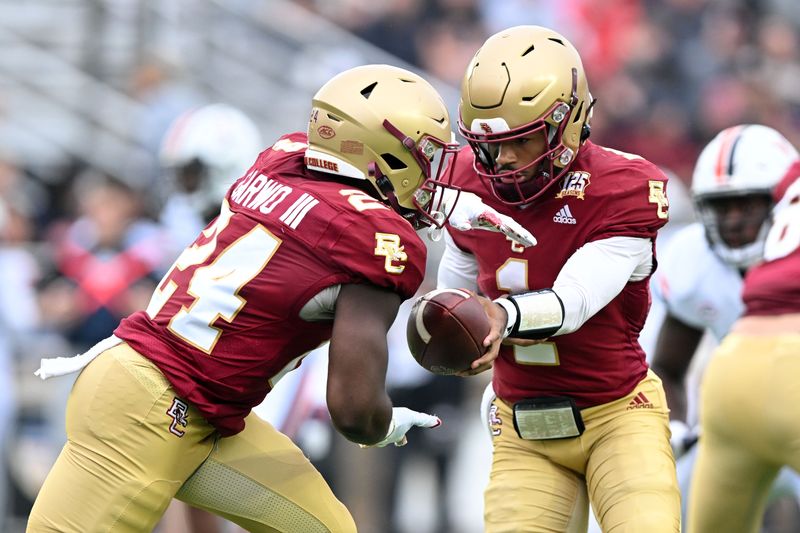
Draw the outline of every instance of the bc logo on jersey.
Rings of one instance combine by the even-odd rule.
[[[489,417],[489,426],[492,436],[499,436],[502,430],[500,426],[502,426],[502,419],[498,415],[498,408],[496,405],[492,404],[490,408]]]
[[[649,195],[648,199],[649,203],[657,204],[657,216],[661,219],[668,219],[669,202],[666,194],[664,181],[653,180],[649,180]]]
[[[583,171],[575,171],[567,173],[563,180],[562,187],[555,197],[560,198],[571,196],[581,200],[585,199],[585,190],[590,184],[590,173]]]
[[[375,232],[376,245],[374,252],[375,255],[385,257],[385,271],[391,274],[400,274],[405,270],[405,265],[396,265],[395,262],[405,262],[407,259],[407,255],[404,251],[404,247],[400,243],[400,237],[394,234]]]
[[[179,437],[182,437],[185,433],[182,428],[186,428],[188,424],[188,419],[187,415],[188,411],[188,404],[176,397],[174,397],[172,404],[166,413],[173,419],[169,427],[169,431]]]

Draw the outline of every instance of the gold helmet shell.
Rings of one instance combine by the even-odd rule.
[[[360,180],[369,180],[380,197],[402,213],[409,214],[404,209],[424,212],[430,209],[436,185],[447,185],[439,180],[446,157],[456,152],[459,146],[454,143],[449,114],[441,96],[429,83],[416,74],[404,69],[387,65],[367,65],[350,69],[332,78],[314,95],[308,129],[308,146],[305,161],[308,168]]]
[[[513,27],[491,36],[477,52],[468,67],[461,88],[459,130],[476,152],[476,171],[486,179],[492,192],[501,174],[495,166],[493,145],[540,131],[546,135],[547,148],[541,159],[536,160],[546,185],[560,177],[574,160],[583,142],[588,136],[593,102],[579,53],[565,37],[548,28],[530,25]],[[513,198],[498,196],[504,202],[516,205],[529,203],[543,191],[543,187],[534,191],[521,191]],[[511,172],[501,176],[507,179]]]

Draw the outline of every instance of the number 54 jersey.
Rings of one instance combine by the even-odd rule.
[[[405,299],[413,295],[423,279],[426,256],[425,246],[405,219],[361,190],[306,169],[303,158],[307,142],[304,133],[288,134],[259,156],[253,167],[230,187],[219,215],[179,257],[156,289],[147,310],[138,312],[123,320],[114,333],[158,366],[181,397],[193,403],[224,437],[242,431],[245,417],[285,373],[297,367],[305,354],[330,338],[338,284],[365,283],[390,289]]]
[[[666,177],[657,167],[640,157],[604,148],[587,141],[566,175],[529,206],[520,210],[501,203],[489,194],[472,169],[474,159],[469,152],[459,153],[452,183],[481,196],[492,207],[515,219],[534,234],[538,241],[536,247],[524,248],[496,233],[448,231],[457,247],[473,256],[477,265],[479,290],[494,299],[504,294],[551,287],[568,259],[586,243],[613,237],[636,237],[654,240],[658,229],[667,221]],[[582,408],[606,403],[628,394],[644,377],[647,371],[645,355],[637,340],[650,304],[648,277],[637,281],[629,281],[611,301],[573,333],[552,337],[545,342],[527,347],[503,346],[494,366],[493,387],[498,396],[509,402],[540,396],[569,395]]]

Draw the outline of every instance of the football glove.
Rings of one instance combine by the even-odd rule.
[[[536,238],[527,230],[509,216],[501,214],[493,208],[485,204],[476,194],[464,191],[458,192],[452,189],[444,189],[443,206],[445,212],[451,212],[449,222],[452,227],[460,231],[468,231],[474,229],[479,229],[503,233],[503,234],[525,247],[535,246],[537,242]]]
[[[404,446],[407,442],[406,433],[414,426],[429,428],[434,428],[441,425],[441,420],[436,416],[414,411],[410,409],[402,407],[394,407],[392,417],[387,434],[382,441],[372,445],[376,447],[384,447],[393,444],[396,446]]]
[[[697,443],[699,436],[699,428],[691,428],[684,422],[680,420],[671,420],[669,423],[671,433],[670,444],[673,450],[673,454],[676,460],[685,454]]]

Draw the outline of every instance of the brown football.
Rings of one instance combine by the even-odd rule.
[[[464,289],[441,289],[432,291],[418,298],[412,308],[407,325],[407,338],[410,351],[420,365],[431,372],[442,375],[451,375],[469,368],[472,362],[484,353],[483,340],[488,334],[490,330],[489,320],[480,302]]]

